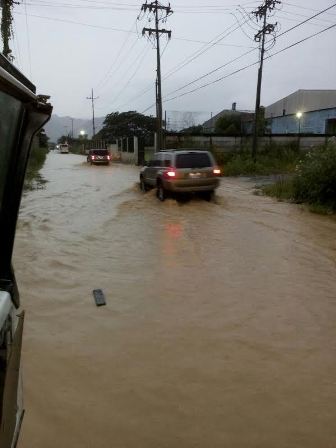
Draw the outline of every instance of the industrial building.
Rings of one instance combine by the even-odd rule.
[[[267,127],[268,133],[275,134],[317,134],[336,135],[336,90],[299,90],[265,108],[265,117],[267,121]]]
[[[235,116],[240,117],[242,124],[242,129],[246,130],[245,129],[245,123],[253,120],[254,113],[250,111],[241,110],[237,110],[237,104],[233,103],[231,109],[225,109],[213,116],[210,119],[203,123],[203,133],[215,133],[216,123],[219,118],[226,116]]]

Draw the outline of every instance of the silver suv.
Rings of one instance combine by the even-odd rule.
[[[191,149],[193,150],[177,150],[161,151],[154,154],[153,159],[148,162],[140,171],[140,186],[142,191],[146,191],[151,188],[157,188],[157,196],[160,201],[164,201],[169,193],[188,193],[201,192],[207,200],[211,200],[214,191],[219,185],[219,177],[221,173],[212,154],[208,151]]]

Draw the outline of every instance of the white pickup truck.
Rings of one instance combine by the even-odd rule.
[[[0,54],[0,448],[15,448],[17,444],[23,415],[20,367],[21,349],[24,317],[24,313],[21,308],[18,290],[12,265],[12,256],[16,226],[26,168],[32,142],[34,136],[51,117],[52,107],[47,103],[48,97],[42,96],[37,96],[35,86],[26,78]]]
[[[69,145],[66,143],[62,144],[60,144],[59,147],[59,152],[62,154],[68,154],[69,152]]]

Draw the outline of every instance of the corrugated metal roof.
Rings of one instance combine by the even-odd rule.
[[[305,90],[301,89],[267,107],[265,113],[266,118],[277,117],[279,116],[296,114],[299,111],[303,113],[313,111],[328,109],[336,107],[336,90]]]

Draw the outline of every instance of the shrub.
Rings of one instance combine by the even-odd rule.
[[[322,205],[336,211],[336,144],[328,144],[308,153],[299,163],[296,170],[296,175],[293,182],[294,194],[294,199],[299,202],[304,202],[311,204]]]
[[[280,176],[274,184],[268,185],[264,185],[261,189],[263,193],[269,196],[278,198],[280,200],[293,200],[294,195],[293,186],[293,177]]]
[[[260,175],[279,174],[283,173],[294,172],[296,166],[299,158],[299,154],[297,150],[289,145],[281,145],[272,143],[259,150],[256,163],[252,160],[250,148],[247,148],[237,152],[225,153],[215,153],[216,158],[218,161],[219,165],[223,166],[224,175],[230,176],[247,175]]]

